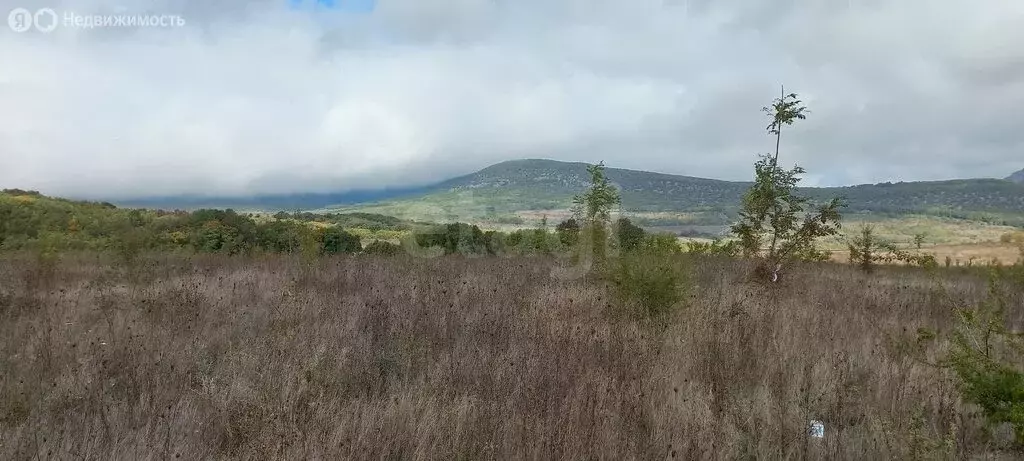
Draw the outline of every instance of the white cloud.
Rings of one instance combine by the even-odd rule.
[[[81,14],[109,14],[120,4],[124,13],[180,14],[188,23],[181,29],[73,30],[63,27],[52,33],[0,31],[0,151],[0,187],[36,188],[50,194],[111,198],[177,194],[240,194],[336,190],[430,182],[510,158],[536,157],[605,162],[612,166],[746,180],[754,154],[771,149],[759,108],[776,96],[780,82],[809,102],[810,120],[784,133],[784,160],[803,164],[821,184],[1007,175],[1024,164],[1024,136],[1018,126],[1024,93],[1024,7],[1016,2],[946,1],[941,9],[926,1],[835,0],[781,1],[765,7],[738,0],[501,0],[380,0],[373,15],[332,16],[288,11],[287,2],[109,1],[39,2],[0,0],[0,11],[48,6]]]

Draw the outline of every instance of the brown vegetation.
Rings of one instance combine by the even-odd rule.
[[[987,432],[975,410],[961,403],[950,373],[910,359],[900,346],[919,327],[949,330],[952,306],[973,303],[985,296],[984,279],[961,270],[943,274],[942,291],[919,270],[883,267],[874,278],[839,264],[793,266],[779,288],[744,282],[744,261],[700,260],[694,265],[693,290],[667,327],[612,314],[617,304],[604,286],[592,280],[560,281],[550,276],[552,261],[539,258],[324,258],[310,267],[298,258],[161,257],[141,258],[127,271],[93,256],[68,257],[55,267],[11,255],[0,259],[0,459],[212,459],[935,459],[996,455],[1006,448],[1004,431]],[[825,422],[825,438],[807,437],[808,420]],[[1024,322],[1019,293],[1009,323],[1019,329]]]
[[[1019,245],[991,242],[986,243],[954,245],[936,245],[923,247],[918,253],[933,255],[939,264],[944,264],[944,260],[948,257],[953,265],[961,266],[1011,265],[1022,259],[1024,255]],[[849,252],[845,250],[831,251],[831,260],[844,263],[849,261]],[[894,261],[889,264],[903,264],[898,261]]]

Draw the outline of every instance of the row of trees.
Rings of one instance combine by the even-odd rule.
[[[558,224],[553,231],[544,224],[539,228],[518,230],[508,233],[481,230],[476,226],[464,223],[413,227],[410,223],[389,217],[365,213],[323,214],[281,212],[266,220],[232,210],[202,209],[191,212],[120,209],[110,204],[75,201],[47,197],[33,191],[5,190],[0,195],[0,247],[10,250],[28,249],[45,247],[49,251],[74,250],[111,250],[133,254],[145,251],[187,250],[203,253],[241,254],[255,252],[324,254],[361,252],[388,255],[407,253],[422,255],[422,249],[436,249],[437,254],[489,255],[506,254],[554,254],[567,252],[578,244],[583,227],[579,219],[571,218]],[[627,250],[637,247],[648,234],[623,217],[615,223],[613,233]],[[365,248],[359,234],[382,229],[391,241],[372,239]],[[399,244],[394,241],[404,234]]]
[[[255,251],[272,252],[294,252],[308,246],[322,253],[343,253],[361,251],[361,239],[338,226],[315,226],[289,218],[260,221],[249,215],[229,210],[204,209],[191,212],[178,211],[172,212],[117,208],[110,204],[72,201],[46,197],[33,191],[5,190],[0,195],[0,247],[11,250],[35,248],[45,246],[52,250],[114,250],[133,253],[148,250],[192,250],[197,252],[235,254]]]
[[[587,228],[581,225],[579,220],[573,217],[561,222],[552,231],[548,228],[545,220],[539,228],[518,230],[507,233],[495,231],[483,231],[478,226],[464,223],[454,223],[438,226],[433,229],[415,233],[403,246],[414,246],[420,248],[437,248],[443,250],[443,254],[480,255],[543,255],[562,254],[573,251],[579,246]],[[650,234],[634,224],[627,218],[620,218],[607,227],[612,237],[608,241],[609,247],[623,251],[631,251],[641,247],[644,243],[659,239],[675,242],[675,237],[670,234]]]

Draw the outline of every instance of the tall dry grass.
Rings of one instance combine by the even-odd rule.
[[[291,258],[146,257],[127,271],[97,256],[69,257],[47,273],[33,261],[11,257],[0,260],[0,459],[902,459],[1011,458],[1003,431],[986,432],[981,417],[960,402],[954,382],[947,372],[911,360],[897,345],[921,326],[949,330],[953,303],[974,303],[985,295],[984,281],[969,274],[945,279],[943,292],[918,271],[892,267],[869,279],[844,265],[817,265],[794,268],[776,289],[744,282],[742,262],[703,260],[695,264],[690,299],[666,327],[608,313],[617,309],[607,289],[591,280],[559,281],[549,276],[552,262],[542,259],[384,259],[357,257],[320,260],[314,268]],[[807,425],[812,418],[826,423],[824,439],[808,438]],[[1024,309],[1017,309],[1008,321],[1024,324]]]

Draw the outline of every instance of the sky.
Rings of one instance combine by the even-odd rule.
[[[609,166],[731,180],[750,180],[755,156],[775,149],[762,108],[779,95],[781,85],[800,96],[809,109],[808,119],[783,130],[781,162],[806,167],[805,186],[1005,176],[1024,167],[1024,2],[963,0],[525,0],[380,0],[366,9],[367,0],[334,0],[360,4],[335,11],[291,5],[296,0],[0,0],[0,12],[48,7],[63,15],[177,15],[186,21],[182,27],[109,27],[85,29],[61,22],[53,32],[15,31],[0,22],[0,188],[36,189],[48,194],[84,198],[132,198],[177,195],[241,196],[420,185],[467,173],[504,160],[534,158],[605,163]]]

